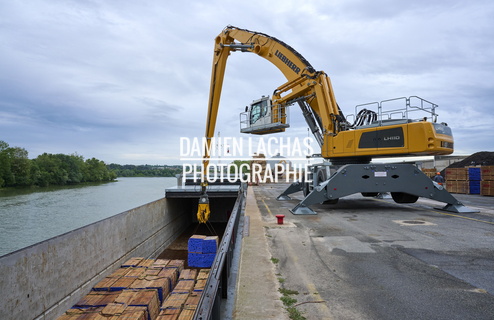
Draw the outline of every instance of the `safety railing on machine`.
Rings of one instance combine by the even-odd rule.
[[[254,118],[251,113],[247,111],[240,113],[240,131],[243,133],[254,133],[267,130],[272,130],[289,127],[289,117],[288,106],[273,105],[269,115],[261,114],[257,117]]]
[[[436,109],[438,105],[417,96],[411,96],[407,98],[403,97],[357,105],[355,108],[355,114],[351,114],[346,117],[347,121],[353,122],[353,127],[370,126],[376,126],[389,125],[390,123],[399,122],[426,121],[437,122],[437,116]]]

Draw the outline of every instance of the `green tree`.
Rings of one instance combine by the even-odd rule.
[[[40,186],[59,185],[65,185],[68,180],[68,172],[63,169],[62,162],[59,156],[53,155],[54,154],[43,153],[34,160],[39,171],[38,177],[36,181],[35,179],[35,184]]]
[[[9,144],[3,141],[0,141],[0,187],[7,186],[25,186],[30,184],[30,161],[28,158],[28,153],[25,149],[17,147],[9,147]]]
[[[109,169],[104,162],[94,158],[89,159],[85,161],[83,157],[77,153],[69,155],[43,153],[31,161],[28,157],[28,151],[23,148],[17,147],[9,147],[8,143],[0,140],[0,187],[28,186],[33,185],[42,186],[57,185],[76,184],[84,182],[99,182],[115,180],[117,177],[117,173]]]
[[[13,185],[18,186],[28,186],[32,184],[31,177],[31,162],[28,158],[28,154],[27,150],[17,147],[12,148],[8,148],[7,151],[9,155],[11,164],[11,172],[13,180]]]
[[[79,183],[84,182],[84,170],[86,165],[82,156],[75,154],[70,155],[60,154],[55,155],[60,161],[60,165],[62,170],[64,170],[67,174],[67,179],[66,184],[75,184]]]
[[[242,170],[241,174],[242,173],[246,173],[250,171],[250,161],[235,160],[231,163],[232,165],[230,168],[230,173],[234,173],[235,171],[234,165],[236,168],[237,166],[237,172],[240,173],[239,170],[240,167]],[[249,166],[245,166],[245,165],[241,167],[242,164],[246,164]]]
[[[110,173],[104,162],[95,158],[90,158],[92,159],[87,159],[85,162],[86,166],[85,171],[85,177],[86,181],[98,182],[101,181],[110,181],[111,179]]]
[[[11,178],[11,165],[10,160],[8,154],[6,150],[9,148],[9,144],[4,141],[0,141],[0,187],[3,187]]]
[[[132,165],[121,165],[112,163],[107,166],[110,170],[120,177],[173,177],[177,174],[182,173],[182,166],[151,165],[138,165],[140,166]]]

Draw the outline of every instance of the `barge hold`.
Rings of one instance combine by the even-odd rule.
[[[2,297],[0,304],[0,320],[23,319],[56,319],[78,303],[100,282],[114,273],[132,258],[139,257],[148,260],[160,261],[167,260],[184,260],[184,268],[189,269],[187,262],[187,241],[192,234],[219,235],[219,246],[206,283],[206,288],[200,298],[195,296],[198,306],[193,319],[216,319],[220,318],[222,300],[227,298],[227,287],[234,249],[236,245],[239,221],[244,207],[246,189],[245,185],[235,184],[228,186],[212,186],[209,191],[212,211],[209,225],[198,225],[196,217],[198,198],[192,190],[184,191],[193,187],[167,189],[165,197],[155,201],[17,251],[0,257],[0,290]]]

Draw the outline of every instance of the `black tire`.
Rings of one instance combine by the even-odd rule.
[[[308,182],[303,182],[303,193],[305,198],[310,192],[310,188],[309,190],[310,187]]]
[[[325,169],[318,169],[317,175],[318,179],[318,185],[322,183],[323,182],[325,182],[328,178],[327,179],[327,174]]]
[[[327,175],[327,173],[325,169],[319,169],[317,173],[318,180],[318,184],[320,184],[325,181],[328,180]],[[323,204],[329,204],[333,205],[338,203],[339,199],[337,197],[336,199],[332,199],[324,201]]]
[[[327,200],[323,202],[323,204],[327,204],[334,205],[338,203],[339,199],[340,198],[336,198],[336,199]]]
[[[362,194],[361,192],[362,196],[367,197],[374,197],[378,196],[379,193],[377,192],[362,192]]]
[[[409,193],[399,192],[392,192],[391,195],[393,199],[396,203],[415,203],[418,199],[419,197],[415,195],[407,194]]]

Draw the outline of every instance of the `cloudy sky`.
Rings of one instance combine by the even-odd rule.
[[[345,113],[353,113],[356,104],[415,95],[438,104],[439,121],[446,122],[452,127],[455,138],[455,154],[468,154],[479,151],[494,151],[494,2],[489,0],[454,1],[340,0],[293,1],[289,0],[215,1],[149,1],[25,0],[27,1],[0,1],[0,140],[27,150],[31,159],[42,153],[77,153],[87,158],[95,157],[108,163],[131,164],[179,164],[180,137],[200,137],[204,135],[214,39],[228,24],[268,34],[286,42],[299,52],[318,70],[324,70],[331,78],[338,103]],[[253,100],[270,93],[285,81],[279,70],[261,58],[249,53],[233,53],[229,59],[216,131],[222,136],[239,136],[239,113]],[[298,113],[292,111],[292,126],[286,135],[306,137],[307,130]]]

